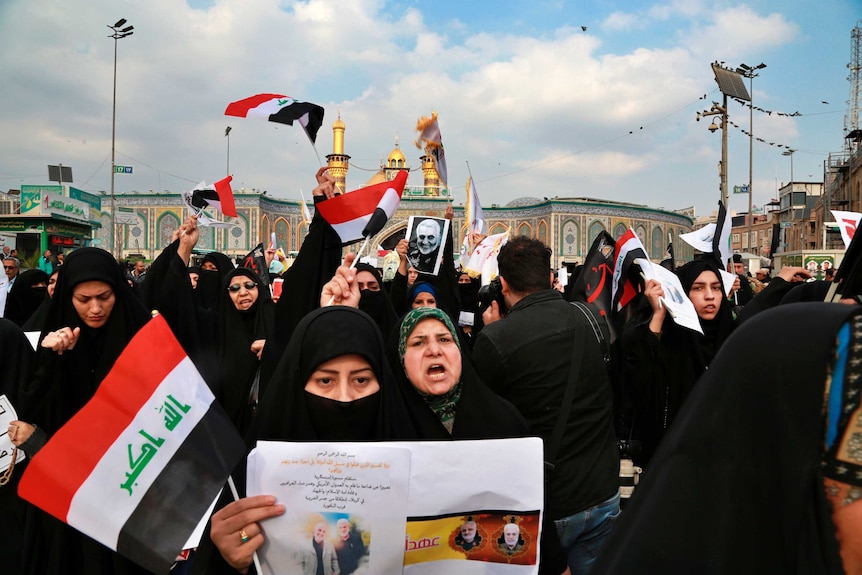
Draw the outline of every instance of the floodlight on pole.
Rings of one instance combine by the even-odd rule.
[[[726,101],[725,95],[725,105],[721,106],[715,101],[709,110],[705,110],[696,114],[696,120],[700,121],[701,118],[712,117],[720,117],[720,124],[716,124],[715,118],[713,118],[708,130],[713,133],[720,129],[722,130],[722,152],[721,161],[719,165],[721,200],[727,210],[728,201],[727,190],[727,124]]]
[[[740,75],[749,79],[749,87],[750,95],[749,106],[750,112],[749,135],[749,186],[748,227],[749,249],[752,247],[752,230],[753,216],[752,212],[753,208],[753,144],[754,139],[753,116],[753,78],[759,75],[757,71],[767,67],[765,63],[761,63],[753,67],[749,66],[745,63],[741,63],[736,70]],[[756,255],[760,255],[759,248]]]
[[[120,256],[117,250],[117,244],[118,226],[116,222],[115,179],[116,166],[115,161],[115,138],[116,116],[116,96],[117,74],[117,41],[133,34],[134,27],[131,25],[121,29],[120,27],[127,23],[126,19],[120,19],[112,26],[108,24],[108,27],[113,33],[107,37],[114,39],[113,88],[112,125],[111,166],[111,185],[110,189],[111,207],[111,250],[114,256],[119,260]]]

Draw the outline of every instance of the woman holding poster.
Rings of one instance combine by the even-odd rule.
[[[623,338],[626,383],[632,389],[636,427],[633,434],[642,443],[642,453],[634,458],[636,464],[645,466],[688,395],[734,327],[734,321],[730,303],[725,295],[719,268],[711,260],[697,259],[676,270],[682,286],[695,308],[703,335],[675,323],[659,299],[667,296],[657,280],[647,280],[644,292],[645,303],[641,305],[641,313],[627,324]]]
[[[327,441],[411,440],[420,438],[401,398],[385,358],[382,336],[373,320],[360,310],[340,305],[319,309],[306,316],[298,325],[264,394],[249,436],[252,440]],[[247,572],[252,563],[252,556],[265,542],[259,522],[284,513],[284,506],[275,504],[275,497],[255,496],[229,503],[212,516],[210,537],[217,551],[203,543],[193,566],[193,572],[220,573]],[[340,291],[335,302],[358,305],[359,291],[357,287],[344,298]],[[244,494],[244,463],[241,473],[234,472],[238,489]],[[322,299],[326,304],[333,296],[332,288],[324,288]],[[308,554],[298,554],[304,565],[311,560]]]
[[[448,315],[438,308],[421,307],[412,310],[404,316],[399,332],[397,355],[390,354],[390,361],[414,422],[424,439],[449,440],[489,439],[523,437],[530,435],[526,422],[514,406],[491,391],[481,380],[469,361],[464,360],[457,332]],[[543,528],[540,564],[540,573],[556,575],[569,572],[553,523],[547,519]],[[482,546],[470,547],[468,555],[478,560],[506,562],[516,551],[512,545],[502,558],[489,542]],[[499,517],[488,517],[478,521],[500,532],[500,538],[508,528]],[[461,530],[453,535],[453,544],[463,548],[463,533]],[[535,551],[535,547],[527,550],[523,538],[517,551]],[[472,517],[464,524],[477,524]]]

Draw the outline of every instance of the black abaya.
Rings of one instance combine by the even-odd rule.
[[[820,470],[824,449],[824,387],[835,359],[836,337],[841,325],[861,310],[856,306],[816,303],[781,306],[755,315],[730,337],[693,390],[652,460],[652,472],[643,476],[631,500],[615,526],[593,568],[595,573],[680,575],[689,573],[755,575],[768,573],[818,575],[843,573]]]

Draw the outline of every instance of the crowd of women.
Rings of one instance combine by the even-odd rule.
[[[472,335],[482,326],[478,313],[473,327],[458,325],[461,310],[477,310],[477,284],[468,277],[457,277],[449,237],[439,276],[409,278],[406,241],[397,247],[403,266],[388,286],[375,268],[342,257],[340,240],[323,220],[316,216],[294,264],[284,272],[283,296],[274,304],[265,279],[216,252],[206,256],[192,284],[189,265],[198,236],[196,217],[189,217],[156,261],[139,290],[130,285],[111,253],[92,247],[72,251],[52,283],[52,297],[28,304],[18,326],[41,332],[36,353],[16,324],[0,320],[3,363],[2,391],[17,409],[20,418],[9,429],[10,440],[30,457],[89,400],[127,343],[157,310],[167,321],[251,449],[257,440],[326,441],[453,440],[524,437],[532,433],[515,407],[492,392],[474,371],[470,358]],[[594,573],[692,572],[727,572],[731,564],[720,555],[731,547],[762,544],[773,569],[735,565],[741,572],[828,573],[841,568],[838,545],[824,533],[822,497],[802,490],[810,484],[792,480],[804,473],[819,478],[820,443],[796,429],[807,450],[777,484],[784,490],[766,497],[767,489],[736,490],[741,463],[759,456],[757,434],[769,427],[773,436],[790,431],[792,420],[782,419],[783,425],[758,422],[756,407],[742,407],[752,386],[727,386],[731,400],[721,390],[728,363],[724,348],[736,323],[763,326],[761,317],[748,321],[726,298],[717,266],[704,258],[682,266],[677,272],[697,311],[704,335],[676,326],[660,302],[663,292],[659,283],[648,281],[620,342],[621,375],[630,391],[623,398],[643,448],[640,461],[647,467],[646,477],[596,564]],[[33,574],[76,572],[98,575],[143,573],[140,567],[19,499],[14,492],[26,460],[0,489],[3,572]],[[263,546],[265,520],[286,511],[273,496],[244,496],[245,465],[240,464],[233,475],[240,493],[238,501],[223,494],[197,552],[174,568],[177,573],[253,573],[253,554]],[[787,533],[774,547],[765,531],[775,527],[777,517],[730,537],[729,522],[747,520],[760,495],[766,505],[786,504],[799,513],[780,517],[806,533]],[[540,573],[571,573],[552,522],[545,522],[541,544]],[[815,360],[826,366],[833,350],[830,339],[854,314],[828,306],[827,320]],[[324,201],[335,193],[334,179],[321,169],[314,202]],[[769,385],[754,405],[773,407],[783,401],[779,387]],[[803,420],[819,421],[820,412],[801,400],[792,402]],[[792,283],[797,270],[787,270],[761,302]],[[689,511],[701,503],[715,525],[707,529]],[[313,561],[299,573],[337,573]],[[715,459],[701,465],[696,448]],[[748,340],[733,338],[736,353]],[[811,377],[818,378],[826,371],[810,368]],[[799,374],[788,368],[781,372],[791,379]],[[786,469],[780,461],[773,476]],[[736,467],[725,467],[737,456]],[[801,540],[811,545],[791,547]]]

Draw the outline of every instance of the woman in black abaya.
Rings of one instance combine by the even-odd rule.
[[[337,305],[312,311],[298,324],[262,398],[259,409],[248,436],[251,444],[257,440],[296,441],[345,441],[412,440],[419,437],[404,405],[386,361],[381,334],[373,320],[366,314],[350,307]],[[252,562],[252,554],[264,543],[259,521],[282,513],[284,509],[268,496],[254,496],[229,503],[212,516],[210,539],[205,538],[193,564],[193,573],[246,573]],[[245,467],[243,463],[234,474],[240,495],[244,494]],[[339,361],[353,361],[353,366],[345,369],[343,379],[332,372],[341,369]],[[249,539],[242,542],[240,532],[246,533]]]
[[[629,322],[623,335],[623,346],[625,357],[625,379],[633,394],[635,438],[641,440],[643,452],[634,459],[637,463],[645,466],[688,395],[734,327],[731,306],[724,293],[719,269],[711,260],[702,259],[693,261],[676,270],[683,288],[695,305],[703,335],[675,323],[659,300],[664,294],[660,284],[654,280],[647,281],[644,294],[649,303],[647,318],[639,317]]]
[[[90,399],[130,339],[149,319],[150,315],[131,291],[119,266],[111,253],[97,248],[81,248],[69,254],[58,280],[41,338],[35,377],[19,391],[19,425],[12,441],[31,456]],[[101,575],[147,573],[143,569],[74,529],[31,506],[26,519],[23,574],[37,574],[74,572]]]
[[[255,272],[247,268],[238,268],[226,274],[222,282],[222,292],[216,304],[215,315],[218,382],[215,395],[241,433],[247,432],[260,395],[259,382],[260,359],[266,340],[271,337],[274,321],[274,307],[268,288],[261,285],[260,279]]]

